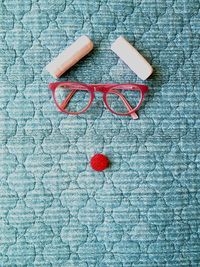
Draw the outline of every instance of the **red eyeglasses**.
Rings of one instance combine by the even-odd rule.
[[[138,118],[136,112],[141,105],[144,98],[144,93],[148,91],[148,87],[146,85],[136,84],[87,84],[75,82],[57,82],[53,83],[49,83],[49,87],[52,91],[54,100],[56,105],[60,111],[67,114],[76,115],[83,113],[87,111],[91,105],[95,97],[95,92],[99,92],[103,93],[103,100],[107,108],[113,113],[117,115],[124,116],[130,116],[134,119]]]

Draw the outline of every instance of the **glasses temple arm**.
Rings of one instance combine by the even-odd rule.
[[[110,91],[112,92],[119,96],[124,104],[128,110],[129,111],[133,110],[132,109],[131,105],[129,103],[125,97],[121,94],[118,92],[114,90]],[[136,112],[131,113],[130,115],[134,120],[138,119],[138,116]]]
[[[60,106],[62,108],[60,109],[65,109],[67,106],[69,102],[73,96],[76,92],[76,90],[72,90],[69,94],[63,101]]]

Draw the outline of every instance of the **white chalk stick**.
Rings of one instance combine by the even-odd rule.
[[[124,37],[120,36],[111,46],[111,50],[117,54],[129,67],[140,79],[145,80],[152,74],[153,70],[153,69],[149,63],[146,60]]]
[[[66,71],[74,65],[82,58],[87,54],[93,49],[93,42],[86,36],[82,36],[76,40],[73,44],[68,47],[61,53],[49,63],[46,67],[46,69],[53,77],[58,78]]]

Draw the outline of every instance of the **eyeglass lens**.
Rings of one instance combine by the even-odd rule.
[[[55,98],[58,105],[61,109],[62,110],[64,110],[68,112],[75,112],[79,113],[80,112],[86,108],[90,100],[90,92],[87,90],[83,90],[80,88],[70,88],[66,86],[60,86],[56,88],[55,93]]]
[[[107,103],[112,111],[119,114],[126,114],[131,111],[127,107],[127,105],[125,105],[124,101],[127,101],[131,109],[135,109],[138,105],[140,103],[141,95],[141,91],[139,90],[127,90],[116,88],[118,89],[112,88],[107,95]]]

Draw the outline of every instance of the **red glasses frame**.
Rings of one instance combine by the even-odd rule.
[[[106,106],[109,110],[111,112],[115,114],[116,115],[124,116],[128,116],[130,115],[133,119],[137,119],[138,117],[136,113],[137,109],[138,110],[142,103],[144,99],[144,93],[148,91],[148,87],[146,85],[136,84],[87,84],[76,82],[56,82],[54,83],[50,83],[49,85],[49,89],[52,90],[53,97],[56,105],[60,111],[66,113],[66,114],[77,115],[86,112],[91,105],[95,97],[95,92],[99,92],[103,93],[103,100]],[[90,92],[90,99],[87,106],[82,110],[79,112],[74,112],[66,111],[65,108],[77,90],[86,90]],[[124,114],[113,111],[110,107],[107,101],[107,94],[109,94],[110,93],[115,94],[120,97],[126,107],[128,111],[128,112]],[[141,94],[140,95],[140,99],[138,105],[134,108],[131,107],[131,106],[125,97],[119,92],[116,90],[139,90]],[[60,105],[58,103],[56,99],[55,93],[56,89],[61,86],[66,86],[72,90],[71,92]]]

